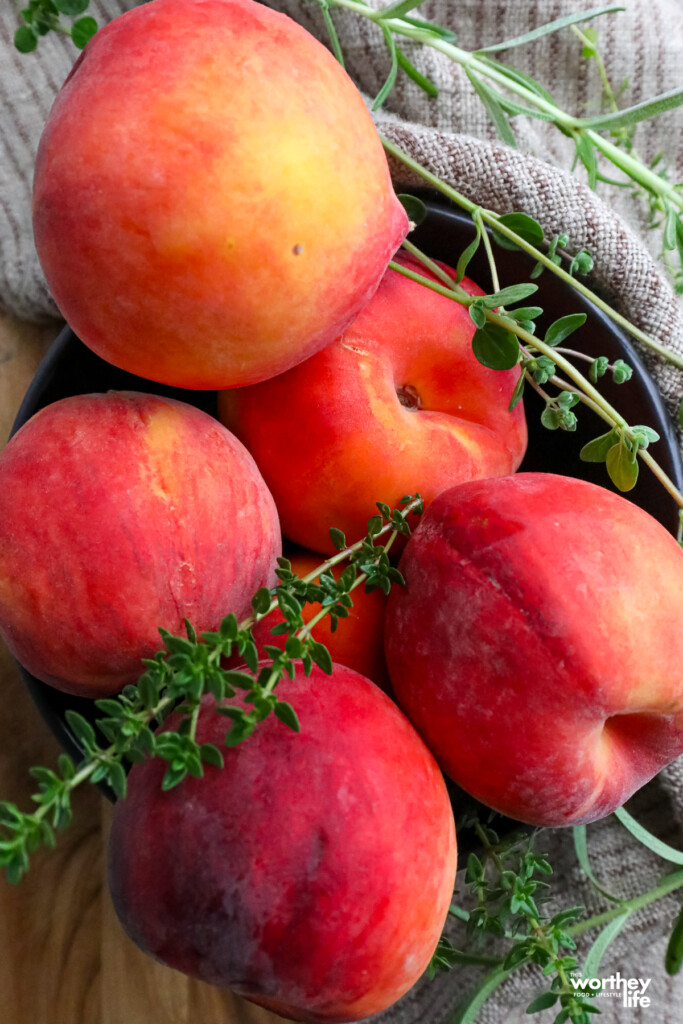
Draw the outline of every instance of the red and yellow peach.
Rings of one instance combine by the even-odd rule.
[[[177,788],[161,792],[164,764],[155,759],[131,768],[128,798],[116,805],[110,847],[110,883],[115,906],[128,935],[144,950],[183,972],[231,989],[289,1018],[310,1021],[350,1021],[380,1012],[401,997],[423,973],[436,947],[451,899],[456,863],[456,847],[452,813],[443,778],[431,754],[402,713],[375,685],[349,669],[336,665],[331,679],[315,667],[307,680],[299,663],[294,681],[282,680],[277,691],[297,709],[302,731],[296,735],[271,715],[246,742],[225,750],[225,768],[207,768],[204,779],[186,778]],[[197,742],[221,745],[228,720],[212,712],[213,698],[206,698],[197,729]]]
[[[102,28],[88,45],[56,99],[41,140],[34,174],[34,235],[43,270],[58,307],[80,338],[106,360],[149,379],[192,388],[232,387],[262,380],[295,365],[335,338],[368,301],[408,228],[408,218],[393,192],[382,146],[362,97],[333,55],[294,21],[252,0],[155,0],[124,14]]]
[[[289,372],[253,387],[224,392],[220,397],[220,417],[251,451],[275,499],[285,536],[321,553],[332,550],[328,529],[337,526],[352,541],[365,535],[367,518],[376,513],[377,499],[396,506],[402,496],[419,491],[426,504],[447,487],[474,478],[505,475],[516,470],[525,452],[527,433],[521,404],[511,414],[507,407],[519,372],[488,370],[476,360],[471,347],[474,326],[465,308],[390,269],[372,300],[355,321],[333,344]],[[477,286],[466,280],[463,285],[470,294],[482,294]],[[404,255],[400,260],[412,269],[424,269]]]
[[[65,399],[43,409],[21,428],[0,455],[0,632],[13,654],[34,676],[69,693],[101,697],[137,680],[142,670],[140,658],[153,656],[161,646],[158,627],[183,633],[185,616],[197,630],[215,630],[226,613],[249,614],[251,596],[260,585],[273,585],[276,559],[282,547],[274,503],[249,453],[214,419],[190,405],[150,395],[113,392]]]
[[[444,771],[472,796],[504,814],[531,824],[554,826],[589,822],[609,814],[683,750],[683,636],[679,624],[683,597],[683,553],[674,539],[656,520],[624,498],[587,482],[545,474],[520,474],[514,477],[468,483],[442,494],[430,507],[405,549],[400,566],[408,585],[393,590],[388,604],[385,635],[388,664],[396,698],[436,756]]]

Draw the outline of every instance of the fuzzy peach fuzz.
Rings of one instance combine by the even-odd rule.
[[[107,695],[136,680],[142,671],[140,660],[160,650],[159,625],[174,633],[184,633],[184,616],[199,630],[214,630],[227,613],[249,614],[251,596],[261,585],[273,585],[275,561],[281,550],[279,525],[272,498],[248,452],[215,419],[189,405],[151,395],[112,392],[64,399],[38,412],[11,440],[0,456],[0,632],[15,657],[38,678],[70,693],[94,697]]]
[[[80,338],[106,360],[149,379],[194,388],[237,387],[270,377],[303,360],[339,335],[371,297],[391,256],[408,230],[407,216],[394,195],[382,146],[362,97],[332,54],[294,21],[250,0],[155,0],[122,15],[100,30],[87,46],[55,101],[40,143],[34,179],[34,233],[42,266],[58,307]]]
[[[336,665],[330,678],[315,666],[309,679],[298,662],[295,680],[282,679],[276,692],[296,708],[302,728],[297,735],[271,715],[247,741],[226,750],[222,741],[230,720],[213,713],[213,698],[204,698],[196,739],[223,747],[225,768],[208,767],[202,780],[187,777],[180,786],[162,793],[165,764],[153,759],[131,768],[128,797],[116,806],[110,844],[110,881],[114,905],[127,932],[142,949],[175,968],[212,983],[227,987],[289,1018],[310,1021],[350,1021],[380,1012],[403,995],[424,972],[436,947],[451,900],[456,868],[456,842],[452,812],[443,778],[430,752],[395,704],[373,684],[348,668]]]
[[[375,513],[378,498],[394,508],[403,496],[419,491],[426,505],[443,490],[470,479],[515,472],[526,450],[527,430],[521,402],[510,414],[508,407],[519,371],[493,371],[479,364],[472,351],[473,324],[466,308],[389,269],[373,299],[354,322],[332,345],[288,373],[253,387],[224,392],[219,399],[220,418],[250,449],[274,496],[286,537],[321,553],[333,551],[328,528],[340,528],[353,540],[365,535],[367,518]],[[398,260],[409,268],[432,277],[416,260],[402,254]],[[477,285],[466,279],[461,284],[470,295],[484,294]]]
[[[545,474],[520,474],[513,477],[469,483],[445,492],[433,503],[406,548],[400,566],[408,586],[393,589],[388,604],[385,635],[388,664],[397,699],[450,777],[479,800],[506,815],[536,825],[555,826],[589,822],[608,815],[683,750],[683,635],[679,624],[683,599],[683,553],[673,537],[652,517],[619,495],[584,481]]]

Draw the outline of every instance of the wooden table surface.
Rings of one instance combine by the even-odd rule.
[[[36,854],[31,872],[16,886],[10,886],[0,873],[0,1020],[5,1024],[273,1024],[281,1019],[230,994],[192,980],[149,959],[128,940],[115,917],[106,886],[105,851],[111,808],[98,792],[90,788],[74,797],[74,822],[59,838],[57,849]],[[2,702],[2,739],[0,743],[0,797],[28,810],[32,784],[28,771],[31,765],[53,765],[60,750],[22,686],[13,662],[0,640],[0,698]],[[4,444],[19,404],[42,355],[57,332],[56,324],[38,327],[21,323],[0,313],[0,447]]]

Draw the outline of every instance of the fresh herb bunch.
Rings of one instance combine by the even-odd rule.
[[[683,887],[683,870],[666,874],[654,889],[625,901],[606,893],[595,878],[588,856],[585,825],[573,828],[577,858],[586,876],[598,891],[615,905],[609,910],[586,918],[582,905],[545,913],[553,897],[547,880],[553,875],[552,865],[535,848],[540,832],[525,835],[511,834],[502,840],[489,822],[473,814],[466,823],[474,828],[482,846],[482,856],[472,853],[468,859],[465,877],[471,909],[454,904],[449,913],[465,925],[464,934],[473,950],[458,950],[444,934],[429,967],[430,977],[459,965],[478,965],[487,970],[457,1010],[451,1024],[473,1024],[484,1002],[503,981],[516,971],[533,964],[541,989],[527,1007],[528,1015],[555,1007],[554,1024],[589,1024],[590,1016],[601,1012],[582,986],[571,980],[596,978],[605,952],[635,911]],[[615,812],[616,818],[642,843],[666,861],[683,866],[683,855],[651,835],[622,808]],[[683,962],[683,909],[671,933],[665,964],[669,973],[677,973]],[[580,962],[575,941],[584,933],[601,929]],[[493,953],[481,951],[485,943],[494,947]]]
[[[362,0],[312,0],[322,8],[334,53],[341,57],[341,48],[330,11],[342,7],[380,26],[391,58],[390,72],[373,105],[375,111],[383,104],[394,86],[399,70],[403,70],[416,84],[431,96],[439,91],[409,61],[397,45],[396,38],[404,38],[440,52],[462,68],[501,138],[507,144],[515,148],[516,140],[510,117],[520,115],[551,123],[574,143],[576,161],[585,167],[591,189],[600,181],[626,188],[645,199],[650,213],[650,228],[661,228],[664,263],[673,275],[676,289],[683,291],[683,194],[680,186],[669,181],[666,169],[661,167],[661,154],[648,164],[639,157],[633,146],[633,130],[637,124],[683,104],[683,89],[677,89],[620,110],[597,47],[597,31],[592,28],[579,30],[578,25],[599,17],[624,10],[623,5],[613,4],[591,8],[555,19],[520,36],[471,51],[457,47],[457,35],[449,29],[410,15],[423,4],[423,0],[396,0],[376,10]],[[578,37],[584,57],[597,62],[609,111],[588,117],[576,117],[562,110],[544,85],[497,58],[498,53],[531,43],[547,35],[570,27]],[[601,159],[626,177],[618,181],[608,177],[601,168]],[[670,254],[676,252],[678,265],[673,264]],[[609,132],[609,139],[599,132]]]
[[[252,615],[240,623],[234,614],[227,614],[217,631],[198,634],[187,620],[185,638],[160,629],[164,649],[143,663],[146,670],[135,685],[126,686],[120,695],[93,702],[103,716],[96,721],[96,730],[82,715],[68,709],[66,720],[84,754],[78,765],[66,754],[59,755],[57,771],[39,766],[31,769],[39,790],[32,798],[39,807],[33,813],[23,812],[10,802],[0,802],[0,864],[10,882],[18,882],[28,869],[30,855],[43,846],[54,847],[56,833],[66,828],[72,819],[71,794],[82,782],[106,782],[118,798],[126,797],[126,765],[156,756],[168,762],[161,788],[172,789],[188,775],[202,778],[204,764],[223,767],[223,755],[216,745],[196,742],[196,729],[204,695],[215,697],[214,712],[230,720],[224,743],[228,748],[246,740],[271,713],[296,733],[300,728],[296,711],[288,702],[279,699],[276,687],[284,676],[295,677],[295,660],[300,660],[307,676],[315,664],[328,674],[334,669],[328,648],[315,640],[311,632],[320,620],[329,616],[333,633],[353,605],[351,592],[361,585],[388,593],[393,583],[403,584],[401,573],[390,563],[388,553],[398,535],[410,536],[409,516],[422,513],[422,499],[418,496],[406,496],[396,510],[379,501],[379,514],[370,517],[366,537],[348,547],[342,532],[333,528],[329,533],[338,553],[303,578],[293,573],[288,559],[278,558],[279,585],[271,590],[264,586],[252,597]],[[278,608],[285,620],[273,628],[274,634],[288,636],[283,650],[273,645],[264,648],[271,661],[259,668],[259,658],[251,627]],[[181,717],[177,729],[154,732],[172,711]],[[224,660],[237,652],[248,670],[224,668]],[[302,610],[307,603],[320,603],[321,609],[304,624]],[[336,581],[331,569],[344,560],[349,563]],[[225,702],[244,691],[243,706]]]

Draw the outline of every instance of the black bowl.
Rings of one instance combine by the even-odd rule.
[[[586,312],[586,325],[571,338],[571,347],[595,356],[608,356],[610,363],[620,357],[633,367],[633,378],[624,385],[616,385],[607,376],[600,381],[601,392],[633,424],[646,424],[656,429],[662,440],[654,447],[659,462],[678,487],[683,488],[683,469],[674,430],[661,399],[647,371],[626,334],[578,293],[547,271],[538,279],[539,293],[530,300],[547,311],[537,322],[542,330],[559,317],[574,312]],[[12,435],[38,410],[55,401],[76,394],[114,390],[134,390],[174,397],[216,415],[216,393],[180,389],[161,385],[122,371],[103,361],[82,344],[69,328],[65,328],[48,351],[28,390],[12,428]],[[581,463],[578,452],[586,442],[606,429],[602,421],[586,410],[580,410],[577,432],[548,431],[539,423],[543,405],[540,397],[527,387],[525,403],[529,428],[529,448],[521,470],[553,472],[586,479],[614,490],[602,464]],[[410,238],[429,255],[453,266],[475,233],[470,218],[421,193],[427,204],[427,217]],[[92,702],[60,693],[37,680],[20,666],[22,676],[39,710],[65,750],[78,760],[83,754],[66,721],[65,710],[73,707],[92,721],[95,717]],[[630,498],[675,533],[678,520],[676,506],[653,475],[644,470]],[[528,281],[533,261],[523,253],[496,248],[495,254],[502,285]],[[492,279],[482,247],[468,267],[468,275],[490,292]],[[456,814],[469,815],[472,801],[463,800],[461,809],[455,794]],[[498,817],[498,829],[506,832],[519,824]]]

